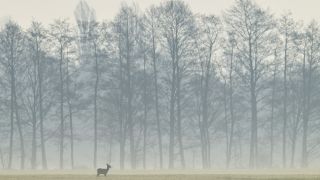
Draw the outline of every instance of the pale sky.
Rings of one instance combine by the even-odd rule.
[[[59,17],[68,18],[74,23],[74,17],[73,13],[77,3],[81,0],[0,0],[0,22],[9,17],[24,27],[28,27],[32,19],[48,24]],[[256,2],[264,8],[268,8],[276,15],[280,15],[284,12],[290,10],[295,18],[298,20],[303,20],[307,23],[313,19],[320,20],[320,0],[256,0]],[[135,2],[139,5],[140,9],[143,10],[153,4],[158,4],[160,2],[165,0],[111,0],[87,0],[88,4],[96,10],[97,19],[102,20],[106,19],[108,20],[112,19],[117,12],[122,2],[126,2],[130,3]],[[198,13],[213,14],[220,15],[223,10],[225,10],[233,4],[234,0],[184,0],[189,4],[194,13]]]

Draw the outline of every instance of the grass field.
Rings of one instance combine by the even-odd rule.
[[[96,177],[94,170],[90,171],[86,170],[82,171],[76,170],[78,171],[0,171],[0,180],[101,180],[105,179],[110,180],[244,180],[248,179],[269,180],[320,180],[320,171],[315,170],[313,171],[291,170],[283,171],[278,170],[270,171],[241,171],[237,170],[233,171],[213,171],[189,170],[181,171],[183,170],[167,171],[143,171],[139,170],[135,171],[111,171],[110,174],[105,177],[104,176]]]

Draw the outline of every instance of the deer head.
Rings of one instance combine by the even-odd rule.
[[[105,165],[107,165],[107,169],[110,169],[111,167],[111,165],[107,164]]]

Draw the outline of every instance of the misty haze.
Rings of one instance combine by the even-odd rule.
[[[0,15],[0,179],[34,180],[59,179],[72,180],[81,179],[110,178],[115,180],[126,179],[187,179],[320,179],[320,25],[316,18],[320,18],[320,12],[316,17],[305,16],[300,19],[299,13],[290,12],[290,6],[275,11],[260,0],[231,0],[212,3],[203,0],[198,5],[195,1],[171,0],[107,2],[78,0],[66,3],[67,13],[61,8],[61,14],[51,20],[51,14],[46,15],[45,9],[34,0],[27,3],[40,17],[26,17],[25,12]],[[291,7],[296,10],[305,3],[310,7],[320,5],[314,1],[295,0]],[[103,12],[102,3],[110,12],[108,17],[97,17]],[[53,8],[57,13],[64,3],[58,0]],[[206,6],[215,6],[216,10],[202,10]],[[279,5],[292,2],[279,0]],[[273,5],[277,7],[277,1],[268,1]],[[4,8],[7,2],[0,2]],[[7,8],[12,7],[8,1]]]

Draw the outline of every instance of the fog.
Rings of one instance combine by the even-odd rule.
[[[110,164],[112,168],[121,170],[206,169],[319,169],[320,149],[320,91],[320,26],[317,21],[320,17],[317,7],[320,3],[316,0],[303,1],[271,0],[234,0],[220,1],[216,0],[130,1],[74,0],[66,1],[22,0],[2,1],[0,8],[1,25],[0,38],[0,169],[92,169]]]
[[[0,17],[5,18],[12,18],[24,27],[28,27],[33,19],[48,25],[55,19],[60,18],[69,18],[71,22],[74,22],[74,15],[73,11],[75,7],[80,0],[57,0],[53,1],[49,0],[31,0],[27,1],[15,0],[0,0],[1,5],[0,10]],[[313,19],[319,19],[320,15],[317,8],[320,4],[319,0],[304,0],[306,1],[298,0],[255,0],[262,8],[269,8],[272,12],[278,16],[282,15],[286,11],[291,11],[296,19],[309,22]],[[107,20],[112,20],[117,13],[123,2],[131,4],[135,2],[142,11],[154,4],[159,4],[162,0],[138,0],[134,1],[130,0],[119,1],[89,0],[86,2],[95,9],[98,21]],[[234,0],[184,0],[190,7],[194,13],[200,13],[221,15],[220,14],[225,10],[229,8],[234,2]]]

